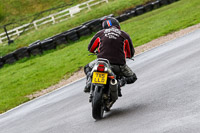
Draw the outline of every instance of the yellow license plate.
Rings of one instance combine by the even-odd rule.
[[[107,76],[108,74],[107,73],[93,72],[93,74],[92,83],[101,84],[106,84],[107,82]]]

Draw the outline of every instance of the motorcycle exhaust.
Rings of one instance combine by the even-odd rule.
[[[111,79],[110,83],[111,97],[113,101],[116,101],[118,98],[118,83],[116,79]]]

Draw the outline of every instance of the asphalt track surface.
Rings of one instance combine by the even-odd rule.
[[[83,89],[85,82],[85,78],[66,86],[46,95],[26,103],[12,110],[0,115],[0,133],[95,133],[166,133],[200,133],[200,29],[187,35],[164,44],[151,50],[136,56],[134,61],[129,60],[128,64],[138,76],[138,80],[134,84],[128,85],[122,88],[123,97],[118,100],[114,105],[111,111],[106,113],[103,120],[96,121],[92,118],[91,111],[91,105],[88,101],[88,94],[83,93]]]

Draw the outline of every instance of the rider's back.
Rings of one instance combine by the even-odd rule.
[[[122,65],[126,64],[126,58],[130,58],[133,57],[134,53],[134,49],[132,43],[132,42],[128,34],[113,26],[112,28],[102,30],[97,33],[93,38],[88,46],[88,50],[93,53],[95,49],[98,48],[98,58],[105,58],[109,60],[111,64]]]

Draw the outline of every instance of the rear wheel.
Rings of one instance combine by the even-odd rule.
[[[93,91],[92,106],[92,115],[94,119],[98,120],[103,118],[104,109],[103,100],[103,96],[102,98],[103,94],[103,90],[102,87],[95,86],[94,93]]]

